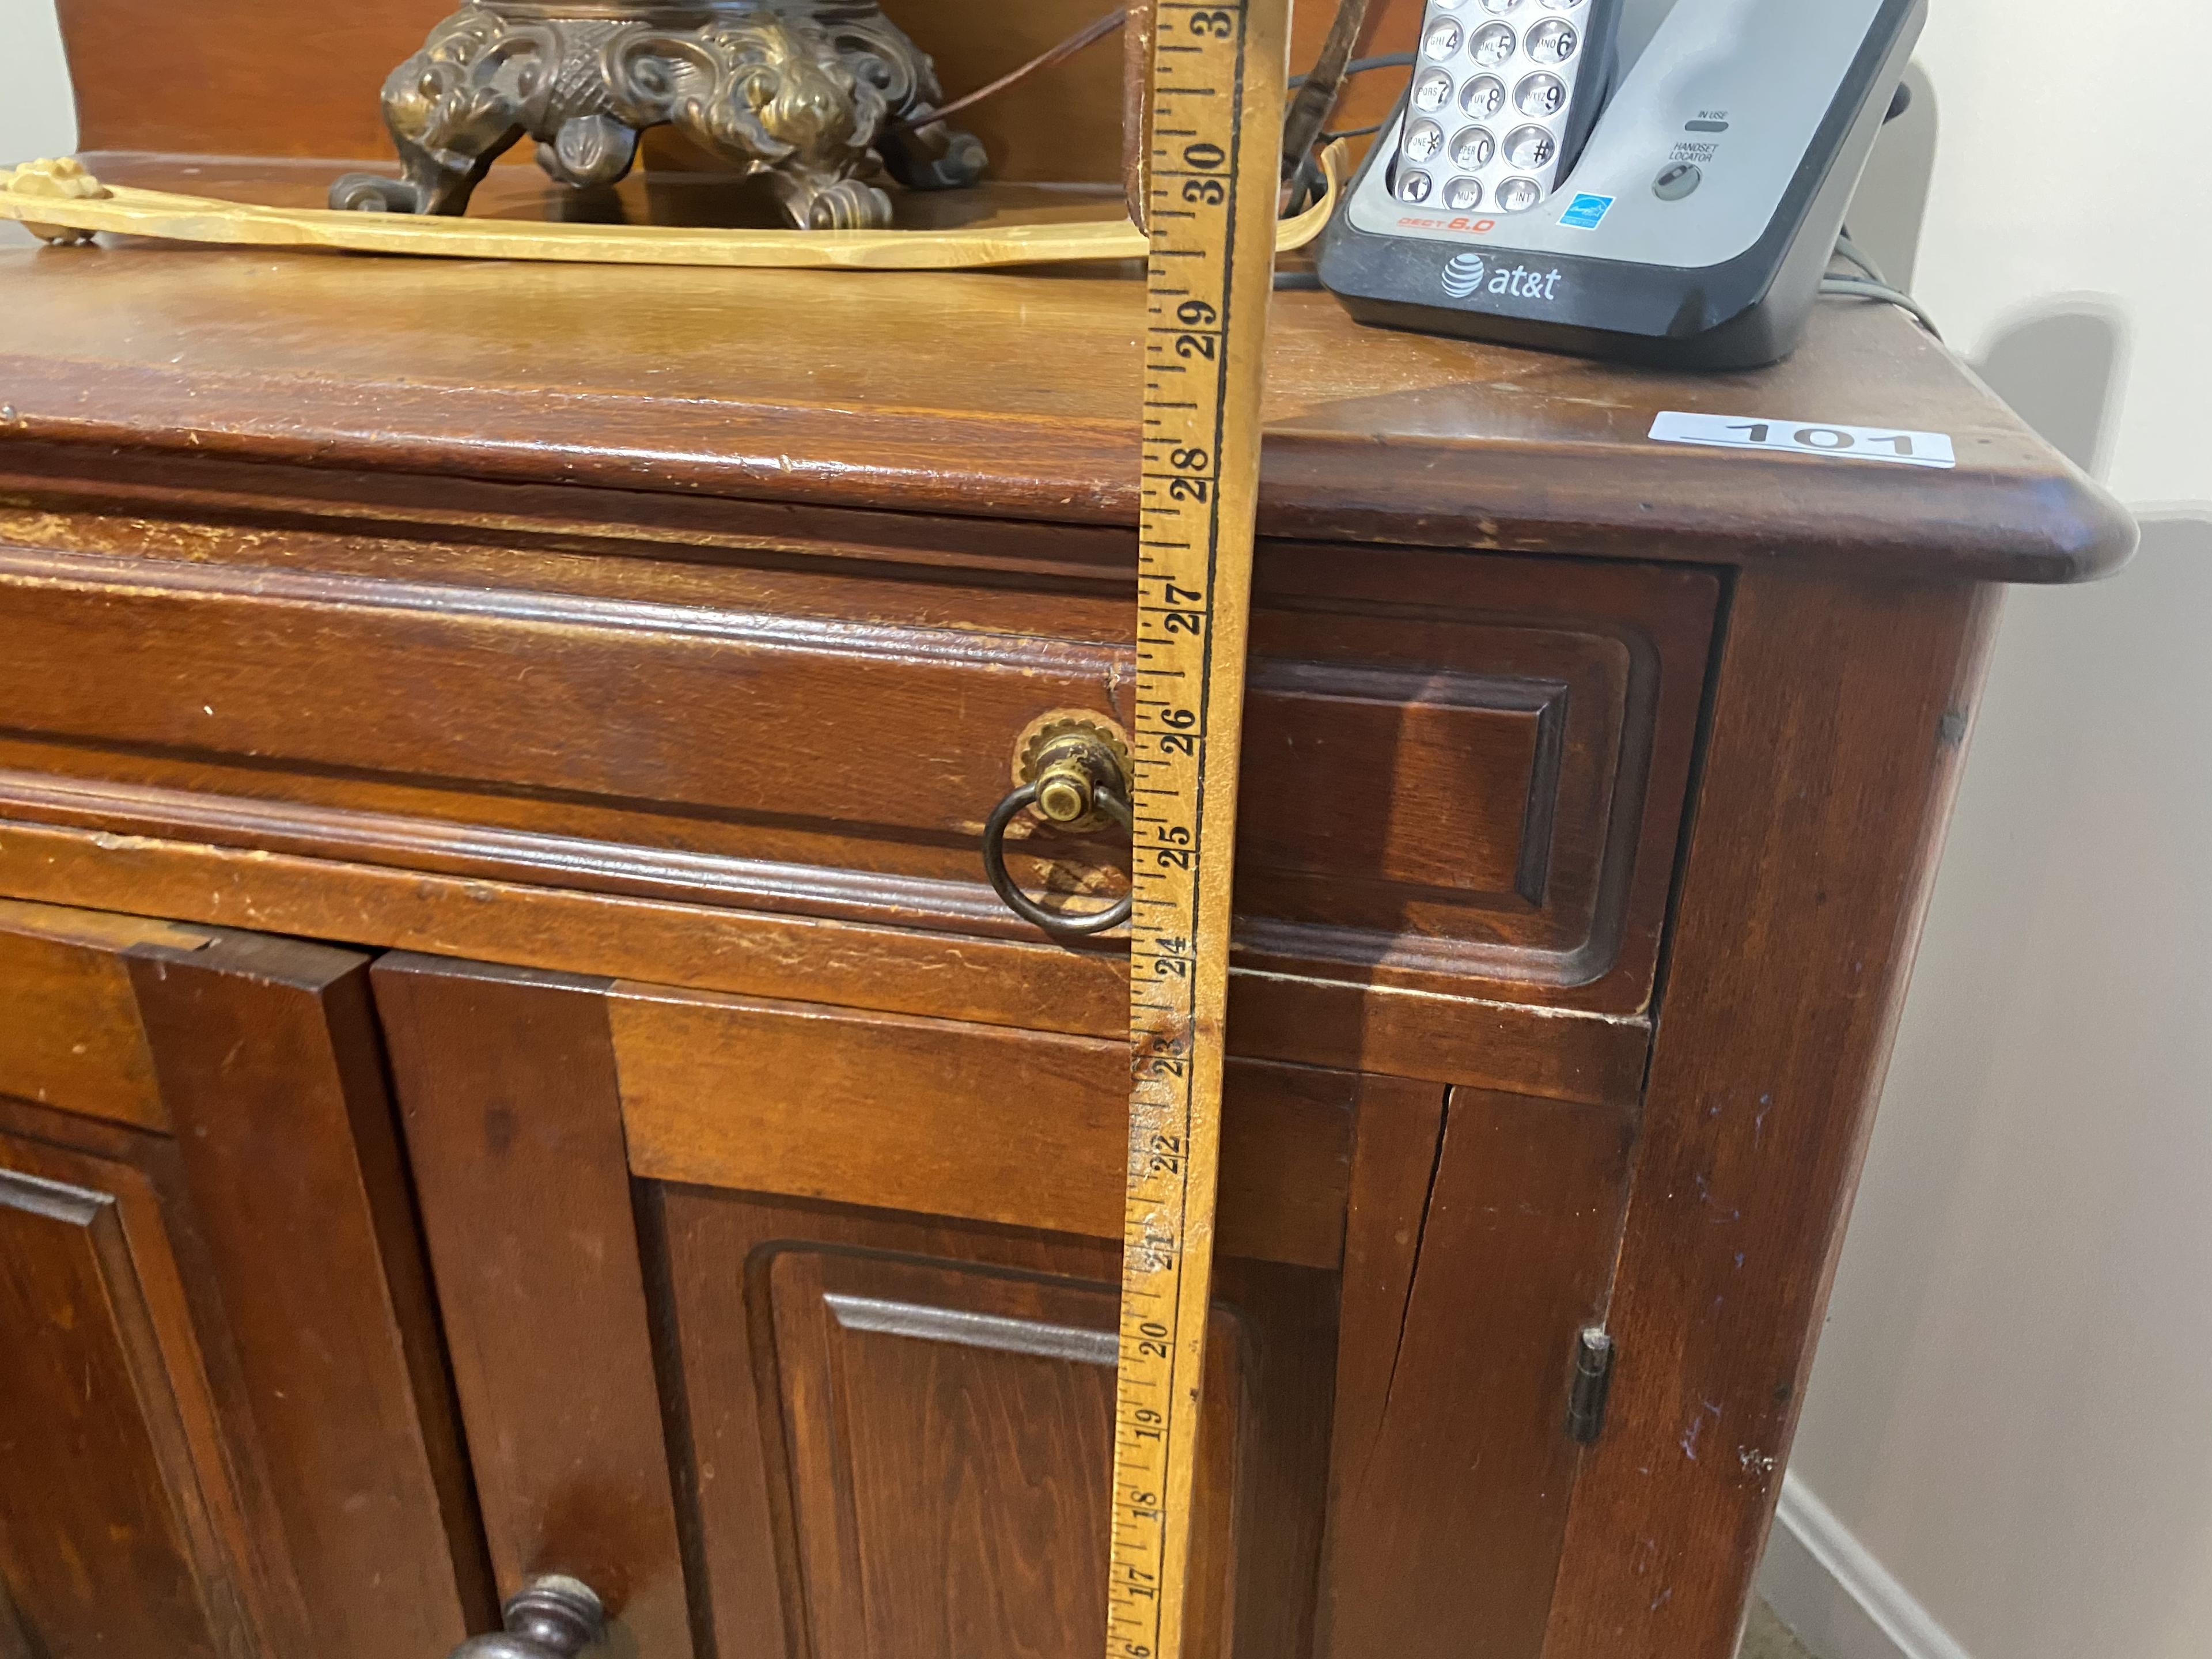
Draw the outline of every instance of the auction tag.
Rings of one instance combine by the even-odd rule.
[[[1817,423],[1790,420],[1662,411],[1656,418],[1649,435],[1652,441],[1785,452],[1836,459],[1874,460],[1948,470],[1956,466],[1952,439],[1944,434],[1885,428]]]

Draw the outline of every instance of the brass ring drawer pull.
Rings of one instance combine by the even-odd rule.
[[[563,1575],[548,1575],[532,1578],[502,1606],[503,1632],[471,1638],[453,1650],[449,1659],[574,1659],[603,1640],[605,1634],[605,1613],[599,1596],[583,1582]]]
[[[1127,894],[1104,909],[1072,913],[1048,909],[1029,896],[1014,880],[1006,864],[1005,833],[1017,817],[1032,808],[1048,823],[1065,828],[1083,828],[1111,819],[1127,831],[1133,827],[1125,766],[1127,752],[1115,735],[1102,726],[1071,720],[1055,728],[1048,726],[1040,741],[1033,740],[1020,765],[1025,779],[998,805],[985,824],[981,853],[986,873],[1001,900],[1018,915],[1048,933],[1066,937],[1083,937],[1107,932],[1129,921],[1134,894]]]

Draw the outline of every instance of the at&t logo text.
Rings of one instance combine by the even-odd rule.
[[[1482,254],[1468,251],[1454,257],[1444,265],[1441,280],[1445,294],[1455,299],[1469,298],[1480,290],[1497,295],[1549,301],[1556,298],[1556,289],[1564,274],[1556,269],[1544,271],[1523,265],[1492,267]]]

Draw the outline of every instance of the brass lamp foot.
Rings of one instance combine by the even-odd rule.
[[[987,163],[979,141],[940,122],[915,122],[942,98],[930,59],[873,6],[842,0],[700,0],[700,3],[575,3],[574,0],[476,0],[435,27],[424,48],[394,70],[383,88],[383,114],[400,155],[402,177],[349,173],[331,188],[333,209],[458,215],[497,157],[526,135],[536,140],[538,164],[555,180],[578,187],[612,185],[630,172],[643,130],[667,124],[744,174],[764,176],[793,225],[811,229],[871,228],[890,223],[890,198],[868,179],[878,163],[909,189],[949,188],[975,182]]]

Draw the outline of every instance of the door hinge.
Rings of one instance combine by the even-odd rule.
[[[1603,1427],[1615,1354],[1614,1341],[1602,1328],[1590,1327],[1578,1332],[1569,1395],[1566,1426],[1571,1439],[1585,1445],[1596,1442]]]

